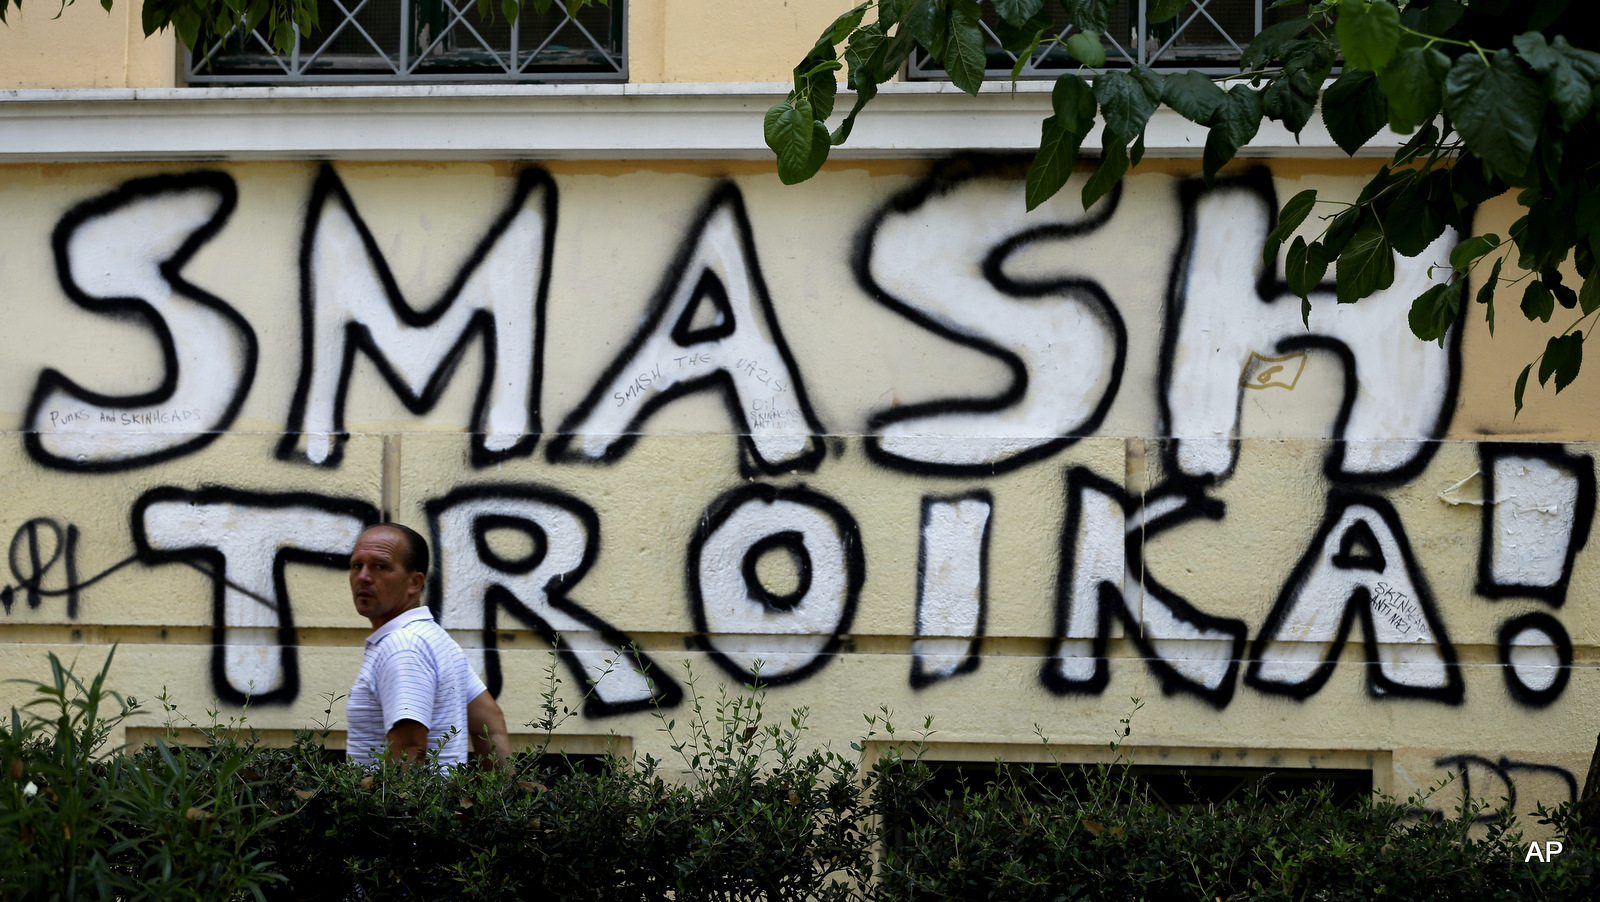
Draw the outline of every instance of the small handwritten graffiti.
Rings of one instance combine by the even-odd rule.
[[[75,524],[62,524],[52,518],[36,517],[25,522],[14,532],[8,549],[8,564],[15,583],[0,588],[0,606],[7,615],[11,614],[19,591],[30,609],[39,609],[45,598],[66,598],[66,617],[77,619],[80,592],[138,559],[132,555],[87,579],[80,579],[77,559],[80,531]],[[62,572],[61,584],[50,588],[45,587],[45,580],[58,565]]]
[[[1307,356],[1304,352],[1281,356],[1268,356],[1252,351],[1241,375],[1240,386],[1250,389],[1282,388],[1293,391],[1305,369]]]

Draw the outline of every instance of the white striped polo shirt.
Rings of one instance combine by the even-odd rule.
[[[362,665],[347,700],[347,753],[350,760],[363,765],[373,764],[387,747],[387,734],[402,718],[417,721],[428,728],[428,751],[438,748],[440,741],[448,738],[439,756],[440,765],[465,763],[470,745],[466,707],[487,688],[472,670],[463,651],[447,631],[435,622],[428,607],[422,605],[397,616],[366,638]]]

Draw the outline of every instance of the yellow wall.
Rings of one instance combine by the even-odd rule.
[[[171,29],[146,39],[140,22],[140,3],[118,2],[109,13],[96,2],[86,0],[64,8],[58,19],[51,3],[28,4],[24,11],[10,10],[5,27],[0,25],[0,88],[88,88],[167,87],[178,84],[180,60],[177,41]]]
[[[351,609],[339,556],[359,521],[385,511],[439,540],[435,605],[481,666],[501,670],[501,699],[513,725],[536,718],[554,627],[573,654],[555,669],[574,707],[581,668],[596,676],[631,642],[649,660],[666,715],[761,659],[772,711],[807,705],[816,737],[843,748],[882,705],[905,727],[932,715],[936,756],[1037,755],[1036,726],[1071,757],[1093,758],[1138,696],[1132,743],[1146,761],[1372,768],[1379,786],[1403,795],[1465,768],[1474,795],[1560,802],[1586,766],[1596,730],[1599,557],[1584,542],[1594,515],[1595,420],[1588,377],[1559,398],[1530,389],[1528,410],[1511,421],[1509,383],[1537,345],[1507,289],[1492,342],[1475,306],[1444,348],[1416,343],[1403,323],[1427,260],[1401,261],[1396,291],[1347,308],[1320,297],[1306,331],[1295,298],[1257,291],[1260,237],[1276,200],[1312,185],[1334,199],[1360,190],[1360,167],[1289,162],[1199,190],[1190,161],[1152,161],[1114,198],[1085,213],[1074,182],[1051,204],[1025,215],[1016,170],[913,162],[833,165],[806,185],[782,188],[767,165],[704,162],[505,164],[16,165],[0,169],[0,266],[7,347],[0,366],[0,528],[11,549],[0,626],[0,676],[41,676],[47,649],[94,664],[118,641],[115,686],[145,700],[166,688],[190,716],[254,693],[250,721],[274,732],[310,724],[355,675],[367,626]],[[563,732],[576,747],[620,736],[636,750],[669,756],[644,683],[625,657]],[[414,399],[414,413],[364,352],[341,382],[339,339],[366,328]],[[811,589],[794,602],[798,571],[782,550],[742,563],[753,542],[790,531],[804,535]],[[468,328],[471,310],[495,324],[493,347],[477,332],[429,396],[426,378]],[[483,420],[473,413],[488,360],[496,373]],[[1479,231],[1511,215],[1500,202],[1480,212]],[[382,287],[381,258],[404,302]],[[487,630],[484,605],[506,601]]]
[[[791,69],[831,20],[852,5],[838,0],[823,3],[794,0],[673,0],[669,17],[667,0],[637,0],[629,5],[628,28],[630,82],[641,83],[722,82],[781,82],[791,80]],[[85,0],[67,8],[58,21],[48,4],[28,4],[26,13],[11,12],[8,27],[0,27],[0,88],[65,88],[164,87],[181,83],[181,60],[176,39],[170,28],[146,40],[140,25],[138,2],[117,2],[109,15],[95,1]]]

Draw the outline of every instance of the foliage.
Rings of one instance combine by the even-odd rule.
[[[1031,210],[1063,188],[1093,127],[1103,123],[1101,155],[1081,194],[1085,208],[1108,192],[1143,155],[1145,128],[1159,104],[1208,129],[1201,170],[1208,182],[1271,118],[1299,136],[1320,101],[1323,121],[1336,144],[1352,155],[1386,126],[1412,137],[1374,177],[1354,203],[1322,201],[1310,190],[1288,200],[1263,252],[1270,267],[1291,235],[1284,271],[1309,326],[1312,294],[1326,297],[1329,266],[1337,303],[1352,303],[1392,285],[1395,253],[1417,257],[1449,228],[1467,236],[1476,205],[1514,188],[1524,212],[1505,237],[1484,234],[1461,243],[1410,308],[1409,325],[1419,339],[1440,341],[1460,318],[1471,274],[1480,275],[1476,298],[1493,333],[1495,287],[1523,285],[1522,314],[1549,323],[1558,306],[1578,313],[1522,372],[1512,398],[1519,412],[1530,373],[1559,392],[1577,378],[1586,336],[1600,301],[1600,130],[1595,93],[1600,86],[1600,54],[1585,48],[1593,31],[1582,27],[1589,4],[1557,0],[1278,0],[1274,7],[1297,7],[1302,15],[1264,29],[1244,50],[1238,74],[1214,77],[1192,71],[1164,75],[1142,65],[1107,70],[1102,39],[1118,0],[1059,0],[1072,27],[1061,43],[1092,77],[1072,72],[1058,76],[1024,190]],[[858,115],[919,45],[925,49],[960,89],[976,95],[984,76],[980,0],[868,0],[835,20],[795,68],[793,91],[766,114],[766,136],[785,184],[808,179],[849,135]],[[1048,0],[988,0],[1000,18],[999,39],[1019,60],[1012,79],[1049,32]],[[835,129],[828,131],[840,68],[856,101]],[[1185,0],[1148,0],[1148,21],[1168,22],[1189,6]],[[1318,204],[1331,209],[1310,241],[1295,234]],[[1570,257],[1576,288],[1560,272]],[[1501,274],[1508,258],[1522,275]]]
[[[0,728],[0,757],[7,771],[0,779],[0,897],[47,900],[202,900],[261,896],[262,888],[279,879],[262,856],[261,837],[281,822],[255,800],[243,770],[246,752],[235,744],[215,744],[200,758],[160,742],[142,754],[107,753],[104,747],[113,730],[139,706],[104,686],[114,653],[87,684],[51,653],[51,681],[33,684],[38,695],[20,711],[13,707],[9,727]]]
[[[899,809],[892,815],[901,828],[880,862],[876,895],[881,900],[1097,900],[1101,899],[1270,900],[1543,900],[1592,898],[1600,855],[1591,832],[1565,844],[1576,856],[1534,868],[1524,862],[1526,846],[1510,815],[1498,814],[1480,827],[1485,803],[1469,803],[1452,819],[1419,816],[1427,799],[1414,796],[1403,804],[1386,798],[1344,806],[1335,803],[1327,786],[1299,794],[1270,794],[1259,782],[1226,803],[1170,808],[1152,799],[1113,740],[1113,762],[1092,768],[1078,781],[1061,781],[1059,767],[1017,766],[1001,769],[994,780],[937,797],[916,790],[931,777],[926,765],[913,757],[901,762]],[[1564,838],[1578,834],[1568,806],[1551,813],[1540,806],[1537,816]],[[1118,739],[1129,736],[1130,720],[1125,717]]]
[[[558,704],[552,665],[539,722],[545,740],[520,753],[515,771],[352,766],[323,749],[331,721],[300,732],[290,749],[265,748],[242,718],[198,727],[200,743],[105,752],[105,740],[136,705],[105,688],[106,666],[86,684],[52,656],[52,679],[0,735],[0,893],[11,899],[279,899],[503,898],[732,900],[1129,899],[1592,899],[1600,836],[1573,823],[1569,808],[1537,814],[1567,845],[1553,863],[1527,862],[1510,818],[1473,828],[1481,802],[1452,820],[1417,818],[1418,801],[1337,806],[1324,794],[1273,796],[1260,791],[1220,806],[1167,810],[1146,796],[1120,756],[1079,780],[1061,781],[1061,767],[1002,769],[1000,779],[937,797],[927,791],[932,769],[922,757],[930,724],[911,742],[898,737],[886,711],[868,717],[868,737],[887,740],[864,773],[856,758],[805,746],[805,710],[769,724],[761,692],[721,693],[708,705],[696,691],[682,722],[657,714],[682,769],[651,758],[582,760],[549,752],[549,739],[569,711]]]

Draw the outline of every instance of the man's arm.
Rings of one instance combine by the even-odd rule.
[[[483,769],[507,765],[511,755],[508,735],[503,712],[489,691],[484,691],[468,703],[467,710],[469,730],[473,752],[478,756]]]
[[[407,768],[413,761],[420,762],[426,759],[428,728],[417,720],[401,719],[387,732],[387,744],[396,761],[402,769]]]

